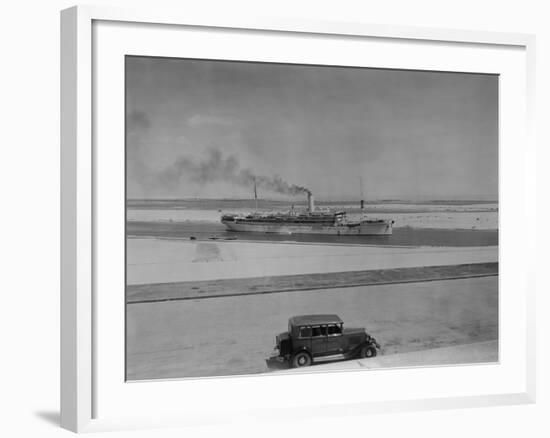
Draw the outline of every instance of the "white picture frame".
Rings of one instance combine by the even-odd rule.
[[[534,205],[534,143],[532,131],[534,92],[534,59],[535,41],[532,35],[436,29],[356,23],[323,22],[267,17],[243,17],[230,19],[212,14],[201,16],[153,9],[135,10],[89,6],[79,6],[62,11],[61,18],[61,258],[61,426],[74,432],[107,430],[122,428],[139,428],[223,422],[235,417],[264,416],[273,406],[261,410],[262,400],[254,400],[256,407],[243,401],[242,410],[224,412],[223,406],[186,415],[181,414],[183,408],[175,406],[170,411],[166,406],[146,407],[147,416],[120,411],[120,414],[98,415],[103,409],[98,394],[105,393],[103,355],[97,355],[102,337],[97,327],[98,309],[106,304],[97,301],[98,285],[102,284],[98,245],[98,205],[103,202],[97,189],[97,179],[103,161],[97,157],[94,145],[98,134],[93,127],[98,117],[94,89],[99,79],[97,66],[98,34],[93,31],[96,23],[132,23],[133,27],[156,25],[156,29],[181,26],[206,33],[222,29],[238,30],[242,38],[256,38],[260,32],[288,36],[330,36],[356,39],[376,39],[404,44],[437,44],[444,50],[446,44],[518,52],[522,64],[517,67],[527,82],[516,97],[524,103],[525,126],[511,136],[522,144],[521,151],[510,152],[506,162],[502,162],[501,195],[509,192],[510,167],[520,154],[524,160],[515,176],[520,183],[513,195],[526,199],[520,214],[534,224],[534,212],[526,207]],[[532,268],[520,263],[510,283],[519,291],[522,309],[519,331],[521,363],[514,373],[515,383],[513,389],[502,386],[481,394],[465,393],[461,396],[441,394],[422,398],[392,392],[389,398],[340,400],[336,405],[317,401],[316,415],[312,410],[312,400],[306,401],[301,414],[293,413],[294,418],[324,415],[360,414],[375,412],[530,403],[535,399],[534,285],[526,278]],[[197,386],[197,391],[214,391],[219,380],[228,391],[239,391],[237,384],[245,385],[243,378],[224,378],[182,383]],[[520,242],[511,240],[514,252],[528,250],[533,246],[532,236]],[[289,379],[295,384],[300,379],[312,386],[318,376],[288,375],[277,379]],[[501,210],[503,231],[514,218],[504,201]],[[503,255],[501,267],[503,271],[516,262],[512,255]],[[133,398],[149,384],[131,384]],[[395,380],[407,379],[408,370],[397,370]],[[176,383],[164,382],[162,392]],[[471,366],[466,372],[473,375],[479,371]],[[264,377],[252,378],[256,384]],[[425,378],[433,371],[424,370]],[[205,402],[196,399],[197,406]]]

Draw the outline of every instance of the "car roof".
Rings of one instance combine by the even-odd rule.
[[[312,314],[310,315],[302,315],[294,316],[289,319],[289,323],[292,325],[311,325],[320,324],[339,323],[343,323],[342,319],[338,315],[334,314]]]

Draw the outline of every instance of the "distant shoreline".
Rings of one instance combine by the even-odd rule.
[[[213,202],[217,201],[224,202],[259,202],[279,203],[306,204],[307,200],[299,198],[294,199],[268,198],[260,198],[256,200],[249,198],[209,198],[192,197],[188,198],[126,198],[127,204],[138,203],[155,203],[168,202],[172,203],[179,202],[197,202],[201,201],[208,202]],[[400,204],[423,205],[464,205],[487,204],[498,204],[498,200],[492,199],[432,199],[422,200],[392,199],[378,199],[376,200],[364,200],[364,204]],[[316,198],[316,203],[321,204],[360,204],[360,199],[330,199]]]

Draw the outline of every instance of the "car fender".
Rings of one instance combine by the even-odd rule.
[[[380,345],[376,340],[375,338],[371,337],[370,340],[367,341],[366,344],[369,344],[373,346],[378,350],[382,349],[381,348]]]
[[[353,353],[355,354],[359,354],[365,346],[366,347],[374,347],[376,350],[380,350],[380,346],[373,338],[364,342],[363,342],[354,348]]]
[[[312,359],[313,361],[313,355],[309,348],[308,348],[304,346],[293,351],[291,355],[291,359],[293,357],[297,354],[301,352],[306,352]]]

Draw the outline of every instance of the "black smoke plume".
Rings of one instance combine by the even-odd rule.
[[[272,192],[288,195],[295,195],[311,192],[305,187],[289,183],[278,175],[268,176],[255,174],[252,170],[241,167],[236,157],[232,155],[224,156],[222,152],[216,149],[211,149],[205,159],[199,160],[195,160],[189,157],[180,157],[169,167],[159,174],[159,182],[163,185],[170,187],[176,187],[183,180],[191,181],[196,183],[203,184],[214,182],[224,182],[236,184],[242,186],[251,187],[255,184],[259,188]]]

